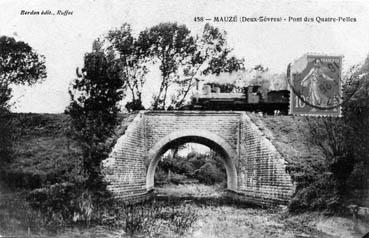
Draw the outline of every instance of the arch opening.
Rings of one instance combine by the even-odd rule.
[[[163,154],[170,149],[183,144],[190,143],[195,143],[200,144],[206,146],[220,155],[226,171],[227,179],[227,189],[232,190],[237,190],[237,173],[234,161],[236,154],[228,143],[224,141],[221,137],[212,133],[205,131],[190,131],[186,131],[176,132],[169,135],[165,137],[155,144],[151,149],[148,156],[149,162],[146,178],[146,186],[148,190],[154,189],[155,172],[159,162]]]

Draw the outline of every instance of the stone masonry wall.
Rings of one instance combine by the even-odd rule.
[[[235,152],[232,159],[237,171],[237,187],[236,192],[238,197],[243,197],[249,201],[260,203],[287,203],[293,194],[294,188],[290,177],[285,170],[285,162],[282,156],[245,113],[241,112],[176,112],[140,112],[128,127],[125,133],[118,141],[108,159],[103,161],[103,172],[109,188],[117,197],[128,199],[135,199],[147,193],[146,180],[146,175],[149,163],[148,158],[148,151],[159,141],[171,133],[192,130],[205,130],[223,138]]]
[[[253,122],[249,118],[246,114],[243,113],[241,131],[242,131],[241,142],[241,157],[238,176],[239,192],[246,196],[248,200],[264,203],[287,203],[293,194],[294,190],[290,175],[286,171],[286,163],[282,156],[268,139],[263,134]]]
[[[102,167],[102,171],[108,184],[108,190],[112,191],[116,197],[127,198],[146,193],[146,173],[144,147],[144,118],[143,113],[139,113],[128,127],[123,136],[119,138],[117,142],[109,156],[109,158],[103,161]]]
[[[205,112],[185,112],[177,111],[175,112],[151,112],[145,113],[145,119],[147,147],[149,149],[160,139],[172,132],[177,131],[193,129],[206,130],[215,134],[220,135],[230,144],[235,151],[237,151],[238,139],[237,135],[240,117],[240,113],[225,112],[211,112],[213,113]]]

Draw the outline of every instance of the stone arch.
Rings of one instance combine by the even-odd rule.
[[[146,188],[149,190],[154,187],[154,179],[155,171],[161,155],[175,143],[184,143],[193,142],[205,145],[221,153],[226,170],[227,176],[227,189],[232,190],[237,190],[237,172],[236,167],[234,161],[237,157],[237,154],[231,146],[221,137],[213,133],[206,130],[179,130],[171,133],[161,139],[156,143],[152,146],[148,153],[148,157],[149,165],[147,170],[146,179]]]

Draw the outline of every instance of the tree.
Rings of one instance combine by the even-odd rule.
[[[141,32],[138,39],[141,49],[145,52],[146,56],[150,57],[156,61],[159,61],[159,68],[161,72],[161,81],[158,94],[154,96],[153,109],[165,109],[166,107],[169,86],[178,78],[178,68],[194,53],[196,48],[194,43],[194,39],[190,34],[189,29],[184,25],[179,25],[176,23],[162,23],[160,24],[145,30]]]
[[[176,86],[177,90],[176,94],[172,95],[171,102],[172,106],[177,107],[181,106],[196,83],[200,75],[217,74],[221,72],[231,72],[243,68],[243,61],[229,55],[232,50],[227,47],[225,33],[216,28],[206,24],[202,35],[195,37],[191,36],[189,29],[184,25],[179,25],[176,23],[162,23],[140,33],[138,40],[142,50],[146,55],[159,62],[159,68],[162,75],[159,92],[154,98],[153,109],[167,109],[168,90],[171,85]]]
[[[8,103],[11,98],[11,91],[12,93],[11,85],[32,85],[40,81],[46,77],[45,57],[36,53],[27,43],[20,41],[16,41],[13,37],[1,36],[0,39],[0,106],[5,107],[9,107]]]
[[[244,69],[244,59],[238,59],[234,56],[230,56],[232,49],[227,46],[226,36],[226,32],[214,27],[209,24],[205,24],[202,34],[196,37],[195,41],[196,49],[187,63],[183,68],[183,77],[175,83],[180,85],[176,95],[175,106],[178,107],[182,106],[186,99],[189,93],[194,87],[201,76],[212,74],[218,75],[223,72],[232,72]]]
[[[46,77],[45,56],[37,54],[27,43],[21,41],[17,41],[13,38],[5,36],[1,36],[0,39],[0,168],[4,170],[4,165],[10,162],[12,157],[12,127],[11,118],[9,110],[9,102],[12,96],[12,85],[31,85],[43,80]]]
[[[120,76],[123,82],[123,90],[132,96],[132,101],[127,103],[127,109],[142,109],[142,90],[145,83],[145,76],[148,71],[148,67],[154,65],[158,65],[161,72],[160,87],[158,93],[154,94],[154,99],[152,105],[154,109],[168,109],[169,103],[171,107],[180,107],[188,97],[190,92],[201,75],[214,74],[218,74],[221,72],[231,72],[243,68],[243,60],[240,60],[230,55],[231,50],[226,43],[226,33],[208,24],[205,25],[203,33],[199,36],[193,37],[186,26],[175,23],[162,23],[140,32],[137,40],[132,34],[130,25],[125,23],[118,29],[110,31],[105,37],[109,45],[107,49],[115,59],[120,68]]]
[[[83,153],[82,157],[83,172],[86,178],[86,186],[93,188],[100,185],[100,163],[102,159],[106,158],[108,151],[105,141],[111,134],[116,123],[116,117],[119,110],[117,104],[122,98],[122,82],[119,76],[119,68],[102,49],[100,41],[95,41],[93,52],[85,54],[82,72],[74,82],[69,92],[72,101],[65,111],[72,117],[72,130],[75,137],[80,143]]]
[[[142,89],[145,82],[145,76],[148,72],[148,69],[146,65],[147,59],[136,39],[132,35],[131,28],[129,24],[125,23],[118,29],[112,30],[107,34],[106,38],[110,45],[107,48],[108,52],[109,50],[113,56],[117,66],[119,67],[120,77],[123,83],[123,91],[129,91],[133,101],[127,103],[126,107],[129,111],[134,110],[139,110],[144,109],[142,102]]]

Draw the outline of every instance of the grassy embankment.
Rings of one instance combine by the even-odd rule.
[[[1,230],[26,232],[31,226],[31,232],[42,232],[43,228],[53,226],[39,210],[33,210],[19,195],[26,194],[31,190],[54,186],[75,179],[79,172],[79,158],[81,154],[78,143],[68,137],[68,116],[61,114],[14,114],[15,137],[13,147],[14,159],[7,169],[4,177],[9,178],[5,182],[12,188],[19,192],[10,196],[11,203],[2,203],[0,207],[2,216],[0,223]],[[323,153],[309,141],[309,133],[305,118],[283,117],[261,117],[250,113],[251,118],[284,156],[291,166],[292,175],[299,179],[303,179],[307,176],[314,176],[325,169]],[[300,195],[294,197],[296,202],[308,202],[308,200],[301,200],[301,196],[306,195],[302,186]],[[198,220],[195,224],[202,223],[197,227],[206,227],[206,218]],[[4,193],[8,190],[3,186],[0,192]],[[124,132],[126,125],[120,129],[120,133]],[[209,194],[215,192],[210,189]],[[314,194],[319,197],[319,192]],[[128,116],[123,114],[122,118]],[[209,222],[214,225],[218,223]]]

